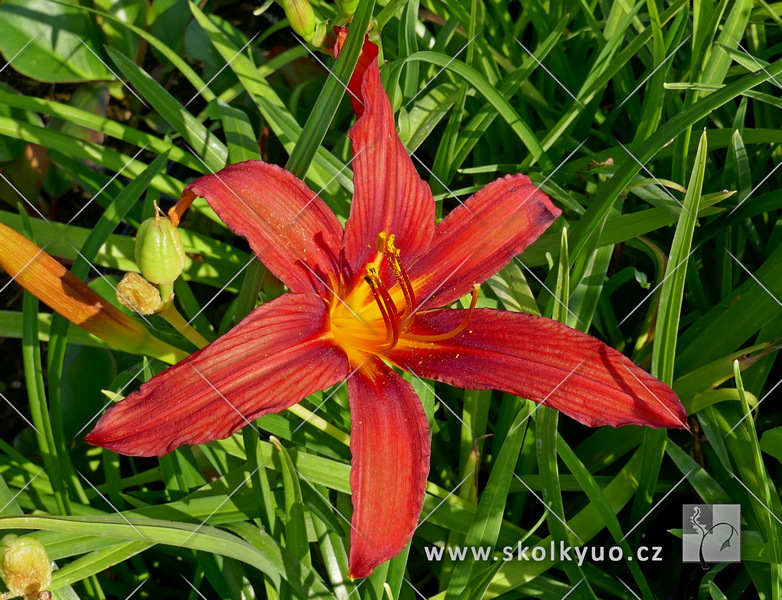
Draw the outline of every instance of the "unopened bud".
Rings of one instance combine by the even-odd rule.
[[[137,273],[130,272],[125,275],[116,288],[117,298],[120,303],[127,308],[143,315],[148,315],[156,313],[163,309],[164,303],[161,299],[160,293],[156,287],[151,284]]]
[[[278,0],[284,11],[292,29],[306,41],[316,46],[320,46],[325,38],[326,32],[326,22],[318,20],[313,9],[308,0]]]
[[[315,27],[314,33],[312,37],[309,41],[312,45],[318,48],[322,47],[327,35],[328,27],[328,21],[318,21]]]
[[[45,598],[47,594],[47,588],[51,585],[52,565],[44,546],[40,541],[33,537],[29,536],[20,537],[10,533],[0,540],[0,575],[11,593],[29,599]]]
[[[335,0],[338,8],[341,13],[348,17],[352,17],[357,9],[359,0]]]
[[[180,276],[185,264],[185,251],[177,229],[166,216],[160,214],[144,221],[139,228],[136,238],[135,251],[135,260],[144,278],[154,284],[171,284]]]

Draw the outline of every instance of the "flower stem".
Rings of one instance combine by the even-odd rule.
[[[336,440],[346,445],[350,445],[350,435],[324,420],[300,404],[296,404],[286,409],[291,413],[304,420],[316,428],[322,431]]]
[[[163,310],[157,314],[164,319],[173,327],[188,339],[192,343],[200,349],[211,343],[195,330],[182,316],[176,308],[173,302],[168,302]],[[161,286],[161,298],[165,292],[164,288],[165,286]]]

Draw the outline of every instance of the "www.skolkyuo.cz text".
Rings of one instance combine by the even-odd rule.
[[[499,548],[496,553],[492,547],[453,546],[444,547],[428,546],[424,548],[427,560],[440,562],[445,559],[458,562],[470,559],[481,562],[498,561],[508,562],[513,561],[524,561],[541,562],[549,560],[556,562],[574,562],[581,567],[585,561],[598,562],[619,562],[626,559],[624,549],[619,546],[571,546],[562,541],[558,542],[551,541],[549,545],[525,546],[520,542],[515,545]],[[636,560],[640,562],[662,562],[663,549],[659,546],[639,546],[633,555],[626,556],[628,561]]]

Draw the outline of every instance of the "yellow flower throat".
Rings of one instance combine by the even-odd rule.
[[[361,355],[352,353],[351,349],[376,354],[388,352],[396,346],[400,339],[421,342],[436,342],[446,340],[459,334],[466,328],[477,304],[479,286],[474,284],[470,307],[460,325],[446,333],[429,335],[411,334],[410,330],[419,312],[416,306],[416,296],[414,286],[400,258],[400,250],[395,247],[395,235],[382,232],[376,238],[376,255],[365,267],[363,276],[338,290],[340,296],[332,298],[330,308],[331,329],[335,339],[347,351],[353,363]],[[382,273],[388,267],[396,282],[389,287],[383,280]]]

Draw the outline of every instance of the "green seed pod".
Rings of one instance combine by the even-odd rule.
[[[180,276],[185,264],[185,252],[177,229],[166,216],[158,215],[143,222],[139,228],[136,238],[135,251],[135,260],[144,278],[154,284],[171,284]]]
[[[20,537],[10,533],[0,540],[0,575],[11,593],[26,598],[46,597],[46,589],[51,585],[52,565],[44,546],[40,541],[33,537],[29,536]]]
[[[125,307],[138,313],[144,315],[148,315],[156,313],[163,309],[164,305],[159,290],[142,277],[136,273],[130,272],[125,274],[123,278],[117,286],[116,291],[117,300]]]

